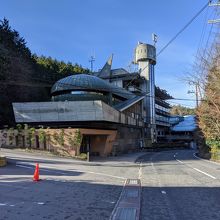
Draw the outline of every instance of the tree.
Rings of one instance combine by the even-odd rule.
[[[216,41],[211,46],[210,50],[207,49],[200,54],[197,58],[197,62],[194,68],[194,74],[188,75],[187,81],[190,83],[197,83],[199,90],[199,94],[201,101],[198,108],[196,112],[197,113],[198,123],[201,132],[205,141],[203,146],[207,148],[207,143],[211,148],[215,147],[220,148],[220,43],[219,38],[216,38]]]
[[[204,96],[204,100],[200,105],[197,112],[199,119],[199,125],[202,130],[207,141],[212,145],[212,144],[216,145],[220,148],[220,67],[217,61],[217,60],[213,62],[213,66],[209,71],[207,78],[207,81]]]
[[[5,17],[4,19],[0,21],[0,41],[6,48],[10,48],[16,51],[19,55],[27,58],[31,58],[31,53],[29,49],[26,45],[24,38],[20,37],[18,31],[14,30],[12,30],[9,24],[9,22]]]
[[[172,116],[173,115],[178,115],[182,116],[187,115],[195,115],[195,110],[194,108],[190,108],[179,105],[173,105],[170,112]]]
[[[70,62],[64,63],[66,62],[60,61],[59,61],[50,57],[41,56],[37,56],[35,53],[32,57],[34,59],[38,66],[38,70],[45,73],[52,74],[56,73],[64,75],[69,75],[83,73],[88,73],[89,71],[89,70],[84,68],[76,63],[74,64],[73,64]]]

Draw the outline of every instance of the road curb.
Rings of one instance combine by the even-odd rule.
[[[201,160],[211,163],[215,164],[220,166],[220,163],[213,161],[205,159],[202,158],[196,155],[198,153],[193,153],[193,156],[198,159]]]

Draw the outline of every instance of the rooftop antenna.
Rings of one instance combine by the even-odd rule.
[[[89,58],[91,72],[93,72],[93,64],[95,61],[95,56],[93,52],[93,55],[90,56],[90,60]]]
[[[154,47],[155,47],[158,40],[158,36],[154,33],[152,33],[152,39],[154,43]]]

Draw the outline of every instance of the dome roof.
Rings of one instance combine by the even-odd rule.
[[[61,79],[56,82],[53,86],[51,90],[51,92],[52,94],[60,91],[73,90],[92,90],[105,91],[107,92],[111,90],[111,86],[105,81],[95,76],[84,74],[79,74],[75,75],[72,75]]]
[[[131,98],[135,96],[134,94],[122,88],[115,86],[108,82],[96,76],[85,74],[78,74],[76,75],[72,75],[59,80],[54,84],[51,90],[51,94],[54,95],[59,94],[66,91],[80,91],[78,90],[85,91],[89,91],[106,92],[110,92],[116,95],[127,99]]]

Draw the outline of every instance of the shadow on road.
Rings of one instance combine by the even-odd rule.
[[[2,179],[1,175],[5,175],[9,176],[12,175],[20,177],[18,176],[21,175],[33,175],[35,168],[36,167],[32,165],[18,165],[18,167],[14,164],[16,163],[10,163],[10,161],[6,167],[2,167],[0,168],[0,172],[1,176],[0,177],[0,182]],[[41,165],[39,165],[40,167],[40,174],[50,176],[50,175],[54,176],[71,176],[69,177],[79,176],[83,174],[83,172],[72,171],[66,170],[59,170],[55,168],[47,168],[41,167]],[[22,168],[22,167],[23,166],[27,168]],[[19,167],[20,166],[21,166],[21,168]],[[19,162],[18,160],[17,162]]]
[[[0,169],[1,174],[0,183],[0,219],[20,219],[25,220],[34,219],[72,219],[81,220],[85,219],[98,220],[107,220],[110,216],[122,190],[122,186],[115,183],[107,183],[100,180],[82,180],[60,180],[43,180],[39,182],[35,182],[19,179],[19,175],[29,172],[28,170],[16,172],[10,171],[12,164],[9,167]],[[157,220],[167,220],[173,219],[184,220],[188,219],[195,220],[214,220],[219,219],[220,213],[220,205],[219,201],[220,195],[220,187],[197,187],[193,186],[183,187],[164,187],[144,186],[142,189],[142,197],[141,220],[148,220],[152,219]],[[18,176],[14,179],[10,179],[10,172]],[[8,170],[8,174],[4,174],[4,170]],[[4,175],[9,175],[7,178],[1,177]],[[76,174],[72,172],[73,177]]]
[[[3,220],[9,219],[18,220],[23,219],[21,220],[58,219],[74,219],[81,220],[86,219],[103,220],[108,219],[122,190],[122,186],[112,185],[103,183],[103,184],[91,181],[69,180],[65,180],[65,181],[57,179],[53,180],[52,179],[48,180],[43,179],[43,181],[35,182],[19,179],[19,173],[16,173],[18,177],[12,180],[10,177],[6,178],[0,178],[0,219]]]

